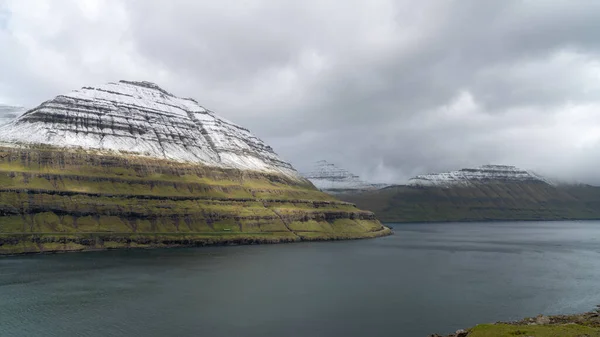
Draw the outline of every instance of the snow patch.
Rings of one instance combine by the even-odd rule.
[[[456,171],[421,175],[415,177],[409,180],[408,185],[419,186],[439,186],[443,187],[458,186],[467,186],[495,181],[522,182],[526,181],[533,182],[542,182],[547,184],[554,185],[551,181],[540,176],[531,171],[520,169],[514,166],[500,165],[484,165],[476,168],[467,168]]]

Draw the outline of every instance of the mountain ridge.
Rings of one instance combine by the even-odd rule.
[[[372,212],[358,209],[353,204],[341,201],[319,191],[288,163],[279,158],[271,148],[244,128],[226,120],[198,104],[195,100],[177,97],[153,83],[124,81],[93,87],[86,87],[47,101],[0,127],[0,254],[10,254],[131,248],[267,243],[370,238],[390,234],[390,229],[381,225]]]
[[[460,221],[553,220],[600,219],[600,187],[588,185],[558,184],[533,172],[506,165],[486,165],[449,172],[417,176],[404,185],[394,185],[381,189],[356,193],[347,193],[336,195],[339,199],[353,203],[362,208],[371,209],[382,221],[393,222],[437,222]]]
[[[414,177],[409,180],[408,185],[421,186],[442,186],[465,185],[480,183],[488,181],[539,181],[553,185],[554,183],[547,179],[531,171],[522,169],[509,165],[492,165],[488,164],[472,168],[464,168],[456,171],[419,175]]]
[[[177,97],[152,82],[119,81],[93,87],[88,86],[54,98],[27,112],[8,124],[0,127],[0,143],[40,144],[110,151],[125,151],[132,154],[227,168],[249,169],[266,172],[276,172],[297,178],[301,177],[290,164],[280,159],[273,149],[246,129],[217,115],[213,112],[201,106],[193,99]]]

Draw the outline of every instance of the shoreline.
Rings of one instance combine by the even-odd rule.
[[[214,233],[149,233],[145,235],[141,233],[79,233],[66,236],[62,233],[51,233],[41,234],[31,233],[15,235],[11,235],[12,241],[0,235],[0,258],[4,257],[43,254],[52,254],[74,252],[139,249],[155,249],[214,246],[227,246],[294,243],[299,242],[336,241],[370,239],[392,235],[394,231],[385,225],[381,230],[363,233],[346,233],[292,232],[284,232],[288,235],[272,235],[282,233],[234,233],[230,234]],[[43,235],[62,234],[43,238]],[[27,240],[23,240],[23,236],[28,236]]]
[[[493,219],[471,220],[457,220],[445,221],[441,220],[427,221],[397,221],[379,220],[383,223],[388,224],[401,224],[399,225],[408,224],[440,224],[463,223],[475,223],[479,222],[484,223],[490,223],[513,222],[523,222],[527,223],[536,222],[549,222],[572,221],[579,221],[583,222],[592,221],[600,221],[600,217],[598,218],[572,218],[550,219]]]
[[[528,336],[536,336],[543,337],[547,336],[574,337],[595,337],[600,336],[600,304],[596,309],[589,312],[579,314],[563,315],[539,315],[535,317],[529,317],[517,321],[499,322],[488,324],[480,324],[468,329],[461,329],[452,334],[444,335],[432,334],[427,337],[496,337],[517,335]]]

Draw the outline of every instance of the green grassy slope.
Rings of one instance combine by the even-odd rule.
[[[580,337],[584,336],[591,337],[600,337],[600,328],[596,328],[574,324],[568,324],[557,326],[533,326],[525,325],[521,326],[517,325],[499,324],[487,324],[485,325],[480,325],[472,329],[470,333],[466,336],[471,337],[501,337],[524,336],[549,337]]]
[[[572,315],[540,316],[528,318],[514,322],[500,322],[493,324],[480,324],[468,330],[446,336],[447,337],[510,337],[514,336],[559,337],[600,337],[600,315],[597,309],[596,311]],[[439,335],[431,335],[434,336],[443,337]]]
[[[356,194],[343,194],[337,196],[342,200],[354,203],[359,207],[371,210],[383,221],[394,222],[459,221],[514,220],[549,220],[572,219],[600,219],[600,188],[584,185],[555,187],[541,182],[516,183],[512,182],[498,182],[466,187],[456,186],[451,188],[406,186],[397,186]]]
[[[254,172],[213,168],[133,156],[70,151],[42,147],[23,149],[0,147],[0,254],[113,248],[298,241],[361,238],[389,234],[389,230],[382,226],[372,213],[357,209],[354,205],[339,201],[328,195],[318,191],[307,181]]]

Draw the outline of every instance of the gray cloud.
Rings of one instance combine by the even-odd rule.
[[[585,1],[419,1],[322,1],[284,2],[273,0],[235,1],[62,0],[0,2],[0,102],[30,106],[77,87],[121,79],[148,79],[179,95],[193,97],[212,110],[249,128],[302,171],[314,161],[326,158],[371,180],[402,182],[412,175],[490,163],[515,164],[560,178],[600,184],[595,168],[600,162],[600,41],[596,35],[600,28],[600,3]]]

